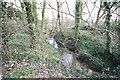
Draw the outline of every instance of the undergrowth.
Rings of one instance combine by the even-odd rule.
[[[50,45],[43,39],[41,38],[37,38],[38,41],[37,42],[35,50],[31,50],[29,46],[30,42],[30,37],[28,34],[24,33],[19,33],[21,34],[16,34],[10,37],[9,40],[9,46],[10,52],[9,57],[9,61],[3,61],[3,66],[6,70],[3,73],[3,77],[10,78],[38,78],[43,77],[48,78],[53,77],[51,78],[63,77],[61,78],[72,77],[99,77],[103,74],[100,74],[96,73],[96,75],[87,75],[86,71],[83,69],[77,70],[77,69],[70,71],[71,70],[66,70],[64,65],[63,65],[61,60],[60,57],[60,52],[58,51]],[[105,56],[103,56],[104,54],[105,45],[101,44],[101,42],[97,39],[94,38],[89,32],[83,31],[84,32],[80,31],[82,32],[78,35],[78,40],[77,49],[80,50],[76,53],[79,54],[86,53],[88,61],[94,64],[91,64],[99,67],[97,64],[100,62],[102,62],[102,64],[105,64],[107,70],[112,73],[112,72],[116,73],[117,69],[116,68],[111,61],[105,60]],[[64,34],[64,38],[61,37],[61,34],[56,34],[60,36],[58,37],[62,39],[68,38],[66,41],[70,39],[73,40],[74,40],[75,35],[74,34],[72,31],[67,32],[63,33]],[[68,42],[72,43],[69,46],[72,44],[74,45],[74,41],[69,41]],[[115,61],[117,58],[119,61],[119,56],[115,57]],[[113,52],[117,54],[116,51]],[[4,54],[4,52],[1,53]],[[72,48],[74,48],[73,46]],[[63,41],[64,43],[64,40]],[[89,58],[91,59],[88,59]]]
[[[71,70],[66,70],[64,65],[62,63],[60,56],[60,52],[59,52],[45,41],[44,39],[39,39],[37,42],[35,50],[30,49],[29,44],[30,43],[29,36],[27,34],[23,33],[19,34],[17,34],[9,38],[9,50],[10,48],[9,60],[5,61],[3,59],[3,69],[4,67],[3,73],[3,77],[8,78],[44,78],[55,78],[60,77],[64,78],[69,77],[85,77],[87,76],[82,76],[86,74],[84,69],[82,70],[75,70],[69,71]],[[2,54],[4,54],[3,52]]]
[[[73,45],[75,44],[75,34],[74,30],[70,30],[66,31],[62,32],[64,33],[59,33],[55,35],[55,37],[57,40],[62,39],[61,42],[62,40],[64,44],[74,44],[72,45],[68,45],[68,46],[73,48],[73,51],[73,52],[78,54],[79,55],[81,55],[78,57],[81,57],[81,61],[87,65],[91,68],[92,65],[92,68],[97,69],[98,69],[98,72],[105,72],[105,73],[114,75],[118,73],[120,71],[116,71],[118,66],[120,65],[119,63],[120,57],[118,60],[119,54],[119,53],[117,49],[114,48],[117,46],[112,46],[112,55],[109,56],[108,54],[107,56],[105,52],[106,44],[105,45],[106,38],[100,38],[105,36],[104,35],[98,34],[96,36],[91,34],[91,32],[83,30],[80,30],[78,36],[77,45]],[[74,52],[74,48],[75,49],[77,48],[72,46],[77,46],[78,51],[76,52]],[[107,59],[110,57],[113,59],[111,60]],[[114,43],[116,42],[112,42],[112,45],[116,44]],[[100,67],[103,65],[105,67]],[[61,38],[62,36],[63,38],[63,39]],[[66,38],[66,42],[65,40]],[[69,51],[69,48],[68,49]]]

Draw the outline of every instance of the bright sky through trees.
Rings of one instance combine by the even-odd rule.
[[[75,0],[46,0],[48,5],[46,7],[45,15],[45,19],[48,19],[50,22],[53,18],[56,19],[57,15],[56,17],[57,13],[57,5],[56,1],[60,1],[58,2],[62,3],[60,11],[70,14],[74,15],[75,9],[74,11],[75,7]],[[83,14],[83,18],[84,20],[88,20],[90,23],[93,19],[94,22],[96,19],[97,13],[99,9],[100,1],[98,0],[78,0],[79,1],[83,1],[84,5]],[[41,19],[42,5],[42,3],[40,3],[44,0],[37,0],[37,2],[38,6],[37,4],[38,10],[37,10],[39,17],[39,19]],[[21,7],[20,6],[19,0],[5,0],[3,1],[11,2],[15,3],[17,7]],[[74,17],[73,17],[69,15],[68,14],[67,19],[72,20],[74,20]],[[63,13],[63,17],[66,21],[65,17],[66,19],[66,14]],[[114,13],[111,19],[115,19],[116,15],[115,17],[116,13],[114,16]],[[96,1],[95,5],[94,3]]]

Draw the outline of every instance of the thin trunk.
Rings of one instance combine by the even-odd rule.
[[[47,0],[44,0],[42,12],[42,23],[41,24],[42,32],[46,32],[44,30],[44,20],[45,16],[44,18],[45,13],[46,1]]]
[[[118,52],[120,52],[120,23],[119,21],[118,33]]]
[[[105,2],[106,6],[105,7],[107,13],[106,16],[105,23],[106,21],[106,26],[108,31],[111,31],[110,20],[111,15],[110,10],[110,3]],[[106,47],[106,52],[107,54],[111,54],[111,37],[109,32],[106,33],[107,38]]]
[[[55,29],[55,24],[54,21],[55,23],[55,18],[53,10],[52,11],[52,26],[53,24],[52,30]]]
[[[100,2],[100,8],[97,14],[97,18],[95,24],[97,25],[98,22],[100,18],[100,16],[99,18],[102,6],[102,2]]]
[[[97,25],[99,20],[104,16],[105,12],[105,10],[101,15],[100,17],[100,13],[103,7],[102,1],[100,4],[100,8],[97,14],[97,18],[95,22],[95,25]]]
[[[120,53],[120,16],[118,16],[118,50]],[[120,6],[118,9],[118,14],[120,14]]]
[[[34,27],[35,31],[36,37],[40,35],[40,30],[38,24],[38,18],[37,9],[37,5],[36,4],[38,3],[34,2],[33,3],[33,15],[34,19],[35,29]],[[34,0],[34,1],[35,1],[36,0]]]
[[[64,18],[63,20],[64,17],[62,11],[63,13],[63,6],[61,6],[61,12],[62,10],[61,15],[61,24],[60,22],[61,26],[60,28],[62,28],[63,24],[64,20],[63,22]],[[62,29],[61,30],[62,32]]]
[[[76,2],[75,7],[75,30],[76,42],[77,40],[79,31],[81,20],[79,19],[82,19],[82,7],[83,3],[81,2]]]
[[[61,27],[60,18],[60,2],[57,1],[57,11],[58,9],[57,18],[57,24],[60,29],[60,33],[61,32],[61,28],[60,25]]]

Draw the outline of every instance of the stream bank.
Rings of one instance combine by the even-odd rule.
[[[64,53],[72,54],[76,56],[75,58],[79,64],[84,66],[85,67],[89,70],[89,69],[93,72],[97,72],[102,74],[106,74],[116,76],[116,73],[120,73],[119,72],[117,69],[118,66],[119,68],[119,64],[115,65],[113,64],[115,64],[113,60],[111,61],[107,60],[106,55],[105,57],[105,53],[104,51],[106,46],[102,43],[100,42],[104,40],[105,39],[101,39],[95,38],[96,37],[89,32],[90,31],[81,30],[79,35],[78,36],[77,44],[74,43],[76,43],[74,30],[70,29],[72,30],[61,32],[63,33],[59,32],[55,34],[54,38],[56,41],[60,49],[62,48],[63,49],[67,50],[67,52],[63,51],[63,53],[66,52]],[[111,57],[115,58],[114,55]]]
[[[59,46],[53,37],[50,37],[46,38],[46,41],[52,46],[56,49],[61,53],[61,59],[63,63],[64,66],[66,66],[65,70],[66,69],[71,71],[77,69],[75,70],[80,70],[84,69],[85,72],[87,72],[87,75],[91,75],[93,71],[91,69],[87,69],[84,65],[83,67],[83,64],[78,61],[77,58],[78,56],[74,53],[70,51],[65,49],[66,48],[59,47]]]

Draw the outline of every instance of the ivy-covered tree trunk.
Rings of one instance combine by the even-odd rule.
[[[117,29],[118,40],[117,44],[118,42],[118,47],[117,45],[118,49],[118,54],[120,51],[120,22]]]
[[[120,14],[118,17],[118,23],[119,21],[118,26],[118,50],[120,53]],[[120,6],[118,9],[118,13],[120,13]]]
[[[60,1],[57,1],[57,11],[58,9],[57,16],[57,22],[59,29],[60,27],[60,33],[62,30],[60,26],[61,25],[60,20]]]
[[[35,24],[34,28],[35,36],[36,34],[36,39],[37,41],[37,37],[40,36],[40,27],[38,25],[38,19],[37,8],[37,4],[36,6],[37,2],[34,0],[33,4],[32,2],[33,12],[34,24]]]
[[[105,21],[107,29],[108,30],[106,34],[107,37],[106,48],[105,52],[108,54],[111,54],[111,38],[109,30],[110,31],[111,31],[110,20],[111,15],[110,10],[111,10],[110,5],[110,1],[109,3],[105,2],[104,2],[106,13],[106,17]]]
[[[44,17],[46,4],[46,0],[44,0],[43,4],[42,13],[42,23],[41,24],[42,32],[46,32],[44,30]]]
[[[8,60],[9,58],[9,51],[8,40],[9,42],[8,37],[9,37],[8,34],[9,33],[8,28],[5,23],[6,22],[7,14],[6,9],[7,11],[7,6],[6,8],[7,2],[0,2],[1,6],[0,7],[1,12],[0,13],[0,20],[1,18],[0,23],[2,30],[2,34],[1,32],[2,36],[1,34],[2,38],[2,50],[5,54],[6,55],[2,55],[3,59]]]
[[[82,18],[82,7],[83,3],[78,1],[78,3],[76,0],[75,9],[75,32],[76,40],[77,40],[80,27],[80,23]]]
[[[35,28],[34,24],[34,20],[33,11],[32,4],[29,2],[24,2],[26,11],[27,19],[29,26],[29,30],[31,38],[31,42],[30,46],[33,50],[35,48],[36,36],[35,37],[34,26]]]
[[[4,52],[4,53],[8,54],[9,53],[8,40],[9,42],[8,37],[8,29],[6,25],[5,26],[4,22],[0,22],[1,23],[2,23],[1,27],[2,25],[2,48]]]

